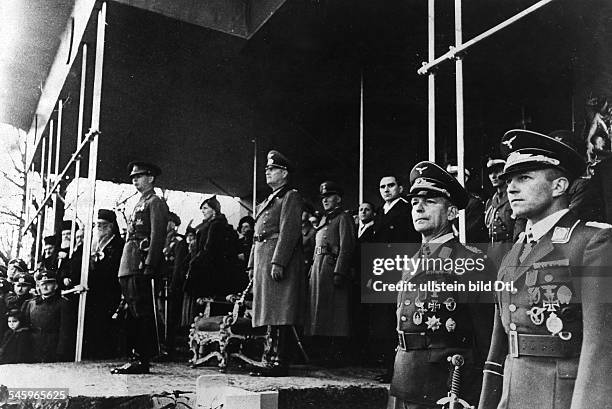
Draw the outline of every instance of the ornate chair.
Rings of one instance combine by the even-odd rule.
[[[262,357],[264,350],[264,345],[267,340],[267,329],[263,327],[253,328],[248,313],[246,297],[252,289],[252,279],[245,290],[241,294],[228,296],[228,300],[232,301],[234,305],[232,312],[224,316],[208,316],[204,313],[196,316],[190,330],[189,339],[189,345],[193,356],[190,361],[192,367],[202,366],[216,357],[219,368],[226,369],[231,358],[236,358],[254,366],[263,367]]]

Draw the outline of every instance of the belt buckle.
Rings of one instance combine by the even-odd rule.
[[[517,331],[510,330],[508,334],[509,336],[509,355],[512,357],[518,358],[519,356],[518,339],[518,335]]]
[[[405,351],[406,349],[406,344],[405,340],[404,333],[403,331],[398,331],[398,348]]]

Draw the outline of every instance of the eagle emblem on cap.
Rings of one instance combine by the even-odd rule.
[[[512,144],[515,139],[516,139],[516,135],[511,138],[507,140],[501,143],[508,146],[508,149],[512,149]]]
[[[559,136],[553,138],[555,139],[555,140],[559,142],[562,142],[563,138]]]
[[[419,175],[422,175],[423,171],[427,169],[427,166],[422,166],[424,167],[415,167],[415,171],[416,169],[419,173]]]

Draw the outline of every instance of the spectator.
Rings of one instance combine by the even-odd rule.
[[[33,356],[35,362],[46,362],[67,361],[71,359],[74,351],[74,342],[76,333],[74,311],[70,306],[68,300],[60,295],[58,289],[57,276],[56,272],[43,270],[37,274],[37,285],[41,294],[24,303],[23,311],[25,324],[32,328],[33,346]]]
[[[18,258],[15,258],[10,260],[7,266],[7,278],[9,281],[13,281],[13,277],[18,273],[27,273],[28,271],[27,264],[22,260]]]
[[[43,255],[42,259],[37,267],[38,270],[53,271],[58,271],[58,240],[56,235],[48,236],[43,238]]]
[[[16,309],[7,312],[8,329],[4,334],[0,346],[0,364],[4,364],[25,363],[32,362],[33,355],[32,344],[32,335],[29,327],[25,325],[22,312]]]
[[[31,291],[35,286],[35,282],[33,276],[28,273],[20,273],[14,278],[13,287],[13,292],[7,295],[6,302],[7,310],[11,310],[16,309],[21,310],[26,301],[34,297],[31,293]]]
[[[314,213],[314,208],[305,202],[301,217],[302,221],[302,241],[304,256],[304,277],[307,277],[311,267],[313,260],[315,245],[315,240],[316,230],[311,221],[311,219]]]
[[[254,224],[255,222],[252,216],[246,216],[241,218],[238,224],[239,242],[239,248],[238,257],[244,270],[245,270],[248,260],[253,242]]]

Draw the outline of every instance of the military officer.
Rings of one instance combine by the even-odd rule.
[[[487,165],[487,170],[489,179],[495,191],[492,197],[486,201],[485,222],[488,232],[488,242],[489,240],[488,254],[493,263],[498,267],[503,257],[509,248],[509,243],[514,242],[514,236],[515,220],[507,197],[506,186],[506,182],[500,178],[505,164],[505,160],[498,158],[493,158],[488,160]]]
[[[59,293],[57,278],[57,272],[42,270],[36,275],[36,284],[41,294],[27,301],[23,306],[24,319],[27,325],[31,327],[35,362],[47,362],[66,361],[70,360],[74,351],[74,344],[76,332],[76,321],[74,311],[68,300]]]
[[[502,148],[508,155],[502,176],[508,183],[508,198],[515,216],[527,218],[526,229],[503,260],[498,273],[498,280],[513,282],[515,290],[498,292],[493,334],[485,372],[479,409],[533,408],[578,409],[612,407],[612,385],[607,378],[612,366],[610,350],[612,305],[610,298],[612,287],[609,272],[612,265],[612,230],[610,225],[583,220],[567,208],[569,204],[568,190],[572,180],[584,172],[585,162],[572,145],[571,140],[520,129],[508,131],[501,140]]]
[[[485,210],[485,206],[483,201],[479,195],[469,190],[468,183],[471,175],[468,169],[464,169],[464,173],[466,190],[469,196],[469,200],[465,210],[466,239],[468,243],[478,244],[486,242],[487,237],[484,216]],[[446,169],[448,173],[458,179],[458,166],[456,165],[448,164]],[[457,218],[454,224],[455,228],[455,233],[458,234],[459,230],[458,220]]]
[[[355,245],[354,223],[351,217],[344,209],[342,205],[342,189],[336,182],[328,181],[320,184],[320,194],[325,214],[316,228],[315,247],[313,262],[309,275],[308,302],[308,313],[306,317],[305,335],[311,336],[324,337],[322,344],[326,350],[325,356],[332,359],[326,362],[332,364],[338,364],[342,362],[342,354],[346,347],[346,340],[349,335],[350,312],[349,303],[350,286],[352,278],[352,257]]]
[[[15,309],[21,310],[24,303],[34,296],[29,291],[35,287],[35,281],[33,276],[28,273],[19,273],[14,277],[13,284],[13,292],[8,294],[6,298],[6,306],[8,311]]]
[[[460,370],[460,378],[452,381],[459,388],[457,397],[475,405],[480,390],[481,372],[491,333],[491,326],[485,323],[492,317],[493,301],[491,294],[469,290],[467,286],[470,282],[487,282],[490,267],[485,256],[479,249],[461,244],[453,234],[452,223],[460,209],[464,209],[469,200],[469,195],[456,179],[433,162],[421,162],[412,169],[410,176],[411,187],[410,192],[414,227],[422,235],[422,245],[414,259],[420,259],[423,264],[411,271],[405,269],[402,280],[415,286],[399,293],[397,308],[397,331],[399,342],[395,359],[393,378],[391,383],[389,408],[429,408],[440,407],[440,399],[451,399],[447,395],[452,369],[447,360],[458,354],[464,363]],[[451,283],[465,284],[465,288],[445,288],[440,286]],[[461,266],[474,265],[470,270]]]
[[[124,374],[149,373],[149,361],[160,350],[157,338],[152,284],[152,280],[159,271],[163,256],[163,248],[165,243],[168,213],[168,206],[154,191],[154,182],[161,173],[161,169],[153,164],[145,162],[131,162],[128,167],[133,185],[141,195],[128,224],[128,232],[119,267],[118,275],[123,299],[127,302],[128,318],[128,344],[132,349],[131,361],[120,367],[112,369],[112,373]]]
[[[301,229],[302,199],[300,194],[288,186],[289,174],[294,170],[291,162],[279,152],[273,150],[268,153],[265,171],[266,181],[272,192],[265,201],[257,207],[255,217],[254,244],[249,258],[248,269],[253,277],[253,314],[252,323],[254,327],[268,326],[269,337],[265,349],[264,357],[267,367],[260,371],[254,371],[252,375],[285,376],[287,372],[286,344],[291,326],[302,324],[304,319],[305,293],[305,281],[303,275],[303,255]]]

